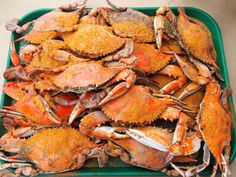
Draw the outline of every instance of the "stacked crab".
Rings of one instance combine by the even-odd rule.
[[[10,163],[1,164],[0,169],[17,168],[14,174],[19,175],[33,176],[42,173],[57,173],[81,168],[86,160],[90,158],[98,158],[99,166],[105,165],[109,156],[118,157],[126,163],[153,170],[158,170],[171,175],[193,176],[206,168],[210,161],[210,153],[214,156],[216,160],[213,177],[219,165],[224,176],[230,176],[229,164],[231,133],[232,122],[227,97],[230,93],[230,89],[221,90],[220,86],[214,78],[214,73],[220,80],[219,68],[216,63],[216,54],[211,35],[207,27],[201,22],[186,15],[183,8],[179,8],[179,17],[175,16],[169,8],[163,6],[157,10],[154,18],[132,9],[115,7],[111,2],[107,1],[114,9],[106,8],[85,9],[85,1],[82,5],[77,3],[62,6],[20,27],[17,19],[13,19],[6,25],[7,29],[19,33],[24,32],[24,36],[11,43],[11,57],[13,66],[5,70],[4,77],[8,80],[13,80],[5,83],[3,89],[5,93],[15,101],[12,105],[3,107],[0,111],[2,118],[2,124],[8,131],[0,139],[1,150],[17,154],[8,157],[1,153],[1,159]],[[23,40],[28,43],[20,49],[20,56],[16,53],[15,42]],[[203,160],[199,160],[197,155],[200,149],[204,149]],[[82,7],[70,12],[62,11],[66,9],[73,9],[78,6]],[[32,26],[31,31],[27,30],[28,26]]]

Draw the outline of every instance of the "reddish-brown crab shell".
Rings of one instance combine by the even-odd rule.
[[[153,42],[155,38],[154,37],[154,32],[153,23],[152,19],[148,16],[140,12],[135,10],[129,9],[123,12],[119,12],[106,8],[101,8],[101,12],[103,16],[106,20],[112,27],[115,34],[119,36],[127,38],[127,37],[132,39],[138,42]]]
[[[78,53],[89,57],[94,58],[100,57],[106,55],[115,51],[122,47],[125,43],[125,39],[120,38],[112,34],[112,30],[108,27],[107,26],[91,25],[87,24],[85,25],[79,25],[77,31],[69,33],[64,33],[62,36],[65,42],[71,50]]]
[[[150,123],[154,121],[160,115],[164,112],[167,107],[172,105],[174,104],[173,100],[171,101],[170,99],[164,100],[159,99],[151,95],[151,94],[148,90],[148,89],[142,86],[138,86],[134,85],[129,89],[127,93],[116,99],[111,101],[104,105],[102,107],[103,112],[114,121],[117,122],[133,124],[139,124]]]

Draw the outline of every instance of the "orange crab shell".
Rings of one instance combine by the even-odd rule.
[[[196,23],[196,21],[192,21],[187,17],[182,8],[180,8],[179,11],[179,16],[177,22],[177,32],[179,33],[180,37],[183,42],[184,46],[190,53],[191,54],[198,59],[203,61],[204,62],[212,65],[218,68],[215,62],[216,60],[216,54],[212,40],[212,38],[211,34],[207,28],[208,27],[203,27],[203,24]]]
[[[220,99],[220,87],[218,83],[214,80],[210,82],[209,82],[207,86],[206,87],[206,92],[202,102],[198,117],[199,126],[202,133],[204,139],[213,155],[216,159],[221,168],[221,161],[222,163],[221,154],[226,144],[229,144],[231,140],[232,120],[229,114],[227,114],[227,113],[222,106]]]
[[[120,70],[119,69],[109,68],[103,67],[100,62],[86,62],[82,63],[79,63],[71,66],[61,73],[56,76],[53,82],[56,85],[61,88],[79,89],[82,88],[97,87],[105,83],[115,76]]]
[[[106,55],[115,51],[122,47],[125,43],[125,39],[120,38],[114,35],[109,27],[105,26],[95,25],[91,25],[88,24],[84,25],[79,25],[78,30],[74,32],[68,33],[63,34],[62,36],[65,42],[71,50],[80,54],[87,56],[91,58],[95,58]]]
[[[87,137],[82,134],[77,130],[72,128],[68,128],[60,127],[61,128],[44,129],[29,138],[25,141],[23,143],[19,153],[21,157],[32,162],[40,162],[35,164],[39,169],[45,172],[55,171],[59,171],[78,167],[77,161],[76,161],[80,151],[84,149],[91,149],[97,145],[92,143]]]
[[[173,101],[167,100],[161,100],[151,95],[148,90],[144,87],[142,86],[138,86],[134,85],[129,89],[127,93],[116,99],[109,102],[103,106],[102,107],[103,112],[109,117],[116,122],[117,121],[133,124],[139,124],[150,123],[154,121],[167,107],[174,104]]]
[[[137,66],[136,64],[135,69],[137,69],[143,72],[148,73],[154,73],[158,71],[168,64],[170,62],[173,57],[173,55],[170,55],[164,54],[158,51],[153,45],[147,44],[143,44],[135,43],[133,53],[133,55],[137,57],[138,61]]]
[[[47,31],[43,32],[37,31],[33,29],[25,36],[25,41],[29,42],[33,44],[40,44],[47,40],[52,39],[54,39],[58,37],[58,35],[56,31]]]

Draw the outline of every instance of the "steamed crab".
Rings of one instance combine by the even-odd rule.
[[[204,140],[205,141],[216,160],[216,167],[219,166],[222,171],[222,176],[226,176],[230,175],[229,163],[230,151],[230,146],[232,126],[232,120],[230,116],[230,112],[222,105],[220,98],[220,94],[221,90],[219,84],[214,80],[213,80],[207,84],[206,88],[206,92],[202,102],[200,108],[197,118],[198,125]],[[223,93],[223,103],[227,103],[227,94],[228,90],[226,89]],[[216,172],[217,168],[216,168],[214,173]]]
[[[122,47],[125,43],[125,39],[123,39],[114,35],[109,27],[105,26],[86,24],[80,24],[78,27],[77,31],[73,32],[67,33],[62,34],[62,37],[65,42],[71,50],[80,54],[86,56],[93,58],[95,58],[106,55],[115,51]]]
[[[119,156],[123,162],[144,168],[155,170],[162,170],[163,168],[168,166],[171,162],[175,161],[175,157],[180,156],[189,160],[191,158],[187,158],[187,155],[193,154],[199,150],[201,141],[198,137],[190,135],[183,143],[182,145],[177,145],[170,147],[173,136],[173,134],[164,129],[156,127],[149,127],[151,126],[134,128],[117,127],[113,127],[105,125],[105,123],[110,120],[105,114],[100,111],[96,111],[87,115],[81,120],[80,125],[80,132],[90,137],[96,137],[96,138],[109,140],[108,144],[105,147],[105,152],[109,155],[115,157]],[[134,134],[142,134],[146,137],[141,138],[141,139],[134,137]],[[139,156],[144,153],[145,151],[145,158]]]
[[[42,126],[51,125],[59,125],[69,117],[74,106],[75,105],[70,105],[64,106],[59,104],[55,104],[51,105],[47,95],[42,96],[36,93],[33,86],[33,82],[8,82],[4,84],[4,92],[9,96],[16,100],[15,104],[11,106],[5,106],[0,112],[3,117],[3,123],[5,127],[11,128],[16,125],[25,126],[44,125]],[[53,108],[50,107],[53,106]]]
[[[11,163],[1,164],[1,169],[10,168],[16,168],[15,173],[19,175],[22,174],[26,176],[35,176],[39,174],[45,174],[58,173],[72,170],[81,168],[86,160],[90,158],[99,158],[99,165],[103,166],[104,160],[103,162],[104,156],[102,152],[103,146],[95,144],[77,130],[72,128],[59,127],[61,128],[46,128],[36,131],[34,131],[29,128],[20,128],[9,132],[2,136],[0,140],[0,145],[2,150],[9,152],[17,153],[16,155],[7,157],[1,154],[1,158],[5,161]],[[25,140],[24,136],[25,138],[33,133],[33,135]]]
[[[185,136],[186,130],[191,123],[192,125],[192,118],[187,115],[182,111],[193,112],[187,108],[183,106],[183,104],[173,97],[168,95],[157,94],[150,89],[142,86],[134,85],[124,94],[115,99],[111,100],[108,102],[101,104],[96,104],[96,107],[100,106],[103,112],[113,121],[119,124],[126,125],[142,125],[149,124],[158,118],[163,118],[171,120],[179,119],[173,139],[173,143],[181,142]],[[84,104],[92,107],[94,100],[93,95],[87,95],[87,97],[83,98],[80,103],[80,106]],[[72,123],[77,116],[72,115],[69,120],[69,123]],[[167,108],[173,106],[172,110]],[[95,97],[95,99],[100,99],[98,98]]]
[[[65,5],[58,8],[50,12],[45,14],[37,19],[31,22],[29,22],[25,24],[21,27],[17,25],[19,21],[18,19],[14,18],[8,21],[6,25],[6,29],[10,31],[14,31],[17,33],[21,33],[25,31],[32,25],[33,25],[33,27],[31,31],[23,37],[18,40],[20,40],[24,39],[28,42],[36,44],[40,44],[46,40],[49,39],[53,39],[57,37],[57,32],[60,32],[73,31],[77,29],[77,24],[79,20],[80,16],[84,11],[84,10],[86,2],[85,0],[82,4]],[[76,7],[80,5],[82,5],[82,7],[74,11],[70,12],[64,12],[63,10],[67,9],[71,9]]]
[[[199,72],[199,76],[205,79],[203,80],[196,81],[200,84],[205,84],[209,82],[211,78],[211,73],[209,69],[203,63],[207,64],[212,71],[212,72],[219,71],[219,68],[216,63],[216,54],[213,43],[212,39],[211,34],[207,28],[200,22],[191,18],[186,15],[183,8],[179,8],[179,15],[177,19],[176,18],[171,10],[167,7],[161,7],[156,11],[155,26],[154,24],[156,35],[156,40],[158,48],[161,48],[162,40],[162,35],[165,30],[164,23],[168,23],[179,43],[187,53],[190,60],[196,67]],[[188,68],[184,67],[181,63],[179,63],[182,68],[185,74],[188,70]],[[190,80],[195,77],[187,75]],[[192,80],[195,81],[197,80]]]

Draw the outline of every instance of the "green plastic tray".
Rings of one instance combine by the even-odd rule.
[[[123,176],[144,176],[142,175],[151,176],[165,176],[165,174],[158,172],[153,171],[127,165],[123,163],[119,160],[115,160],[113,159],[106,167],[102,168],[97,168],[95,162],[95,168],[90,165],[79,170],[69,172],[60,174],[57,174],[57,176],[80,176],[91,175],[89,176],[95,175],[112,176],[116,175]],[[217,55],[217,63],[220,68],[225,81],[220,83],[223,88],[230,85],[226,63],[226,60],[223,45],[221,33],[219,27],[213,18],[205,12],[199,9],[191,7],[185,7],[186,13],[187,15],[195,18],[201,21],[208,27],[212,34],[214,43],[216,49]],[[20,25],[24,24],[29,21],[31,21],[52,10],[54,10],[50,8],[44,8],[42,9],[34,10],[23,16],[20,20]],[[234,127],[232,134],[231,150],[231,154],[230,161],[232,162],[235,157],[236,153],[235,144],[236,130]],[[151,16],[154,16],[156,11],[157,7],[145,7],[141,8],[133,8]],[[12,100],[6,95],[2,92],[1,106],[11,104]],[[232,116],[235,122],[235,116],[232,97],[229,97],[229,100],[231,108]],[[211,172],[212,166],[212,161],[210,166],[201,173],[201,175],[205,175],[209,176]],[[24,45],[24,42],[17,42],[16,47],[17,51],[19,51],[20,46]],[[11,67],[10,54],[8,54],[7,63],[7,67]],[[16,39],[20,37],[18,34],[12,33],[11,39]],[[6,131],[0,124],[0,136]],[[177,7],[170,8],[177,14]],[[93,161],[89,164],[93,164],[94,167]]]

